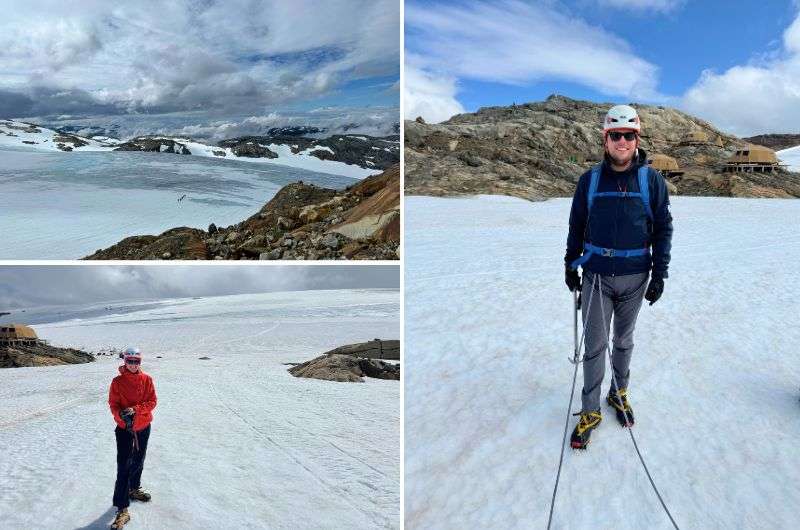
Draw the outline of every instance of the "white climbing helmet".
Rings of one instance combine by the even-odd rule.
[[[628,105],[617,105],[608,110],[603,125],[603,132],[618,129],[631,129],[639,132],[641,129],[639,116],[634,108]]]
[[[141,361],[142,357],[141,351],[135,347],[128,347],[123,353],[123,357],[126,361],[131,358],[133,359],[137,359]]]

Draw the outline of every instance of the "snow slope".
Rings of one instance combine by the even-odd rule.
[[[573,348],[571,297],[564,284],[563,261],[570,200],[562,199],[533,203],[507,197],[451,198],[406,197],[405,346],[405,528],[546,528],[567,410],[573,367],[567,360]],[[631,370],[630,400],[637,415],[636,437],[657,486],[681,528],[794,528],[800,518],[800,452],[795,441],[800,437],[800,366],[796,262],[800,261],[800,201],[673,197],[674,234],[671,271],[661,301],[640,311]],[[552,528],[569,529],[663,529],[672,528],[650,486],[628,436],[604,404],[604,419],[585,454],[566,450]],[[580,372],[572,412],[579,411]]]
[[[397,289],[276,293],[176,300],[141,311],[37,325],[37,332],[57,345],[83,346],[92,350],[138,344],[145,353],[144,370],[154,376],[158,397],[142,483],[154,495],[151,504],[132,504],[130,530],[176,528],[363,529],[399,527],[400,480],[399,385],[397,381],[369,380],[361,385],[294,378],[283,363],[305,361],[335,346],[379,337],[399,338],[399,294]],[[107,528],[113,518],[111,502],[115,477],[114,424],[107,406],[108,387],[119,366],[119,360],[100,356],[96,363],[42,368],[0,369],[0,528]]]
[[[28,124],[12,120],[0,120],[0,148],[22,148],[30,150],[64,152],[57,147],[54,137],[58,135],[56,131],[38,126],[32,127]],[[88,145],[73,148],[73,151],[107,151],[113,149],[113,145],[94,139],[82,138]],[[70,143],[65,144],[69,146],[74,146]]]
[[[795,146],[787,149],[776,151],[776,156],[781,163],[786,164],[789,171],[800,172],[800,146]]]

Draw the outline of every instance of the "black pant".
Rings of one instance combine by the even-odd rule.
[[[116,426],[115,432],[117,451],[117,475],[113,499],[113,505],[120,509],[128,507],[130,503],[129,498],[129,491],[140,487],[144,461],[150,432],[150,424],[145,428],[136,432],[138,444],[138,452],[134,447],[134,437],[132,433]]]

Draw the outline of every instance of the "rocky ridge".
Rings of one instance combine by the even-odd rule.
[[[384,170],[399,162],[399,137],[374,137],[362,135],[335,135],[320,139],[299,135],[306,130],[287,131],[281,128],[274,135],[264,136],[246,136],[219,141],[217,147],[229,148],[238,156],[278,158],[277,154],[268,147],[272,145],[287,145],[293,154],[304,152],[321,160],[331,160],[360,166],[366,169],[379,169]]]
[[[800,145],[800,134],[763,134],[742,139],[746,142],[764,146],[777,151],[798,146]]]
[[[600,104],[553,95],[543,102],[480,109],[477,113],[460,114],[441,124],[427,124],[421,119],[405,122],[405,193],[410,194],[445,196],[452,195],[503,194],[534,200],[572,195],[579,176],[602,158],[602,140],[600,125],[610,103]],[[672,193],[690,195],[752,197],[800,197],[800,175],[780,169],[773,173],[722,173],[721,166],[745,141],[717,130],[710,123],[668,107],[635,104],[643,123],[642,147],[649,155],[660,153],[675,157],[685,174],[666,178]],[[683,138],[691,131],[702,131],[710,137],[707,143],[686,143]]]
[[[379,174],[369,177],[347,189],[338,191],[300,182],[286,185],[257,213],[244,221],[225,228],[210,225],[207,230],[184,227],[174,228],[159,235],[132,236],[84,258],[92,260],[206,259],[317,260],[340,259],[397,259],[400,235],[400,209],[399,164]]]

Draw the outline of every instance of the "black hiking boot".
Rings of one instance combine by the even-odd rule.
[[[129,498],[136,501],[147,502],[151,500],[151,495],[143,490],[141,487],[135,489],[131,489],[129,493]]]
[[[597,411],[591,411],[587,413],[578,413],[573,415],[579,415],[580,419],[573,432],[571,438],[571,447],[574,449],[585,449],[589,442],[592,431],[599,425],[602,420],[602,416],[599,410]]]
[[[614,408],[619,423],[624,427],[630,427],[634,425],[634,414],[627,397],[627,389],[622,389],[614,393],[613,388],[610,389],[607,397],[607,401],[610,406]]]

